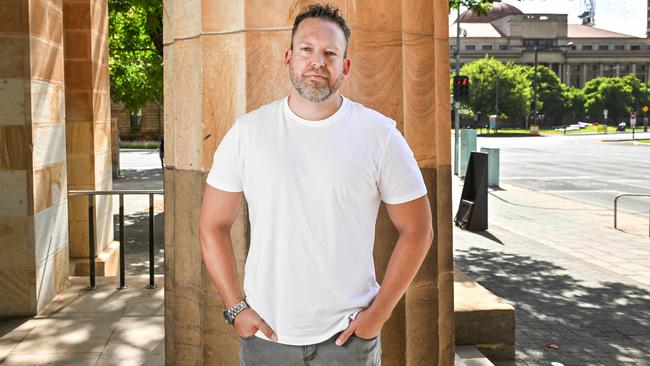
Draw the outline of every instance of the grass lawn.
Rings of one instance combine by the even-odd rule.
[[[120,148],[129,149],[158,149],[160,145],[160,141],[121,141],[120,144]]]
[[[498,134],[530,134],[529,130],[521,128],[504,128],[498,130]],[[574,130],[566,131],[566,134],[598,133],[600,132],[597,126],[589,126],[585,128],[580,130]],[[548,129],[540,129],[539,132],[542,135],[560,134],[564,134],[564,130],[557,131],[554,129]],[[616,133],[616,127],[612,126],[608,126],[607,133]],[[487,129],[484,128],[477,131],[479,134],[483,134],[487,133]],[[632,132],[632,128],[627,128],[625,132]],[[642,130],[637,129],[636,132],[642,132]]]
[[[650,145],[650,139],[642,139],[640,140],[634,140],[637,142],[642,144],[646,144]]]

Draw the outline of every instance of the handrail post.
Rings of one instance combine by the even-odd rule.
[[[121,192],[119,195],[119,244],[120,248],[119,257],[119,269],[120,275],[118,289],[124,289],[128,287],[125,283],[125,252],[124,229],[124,196]]]
[[[150,192],[149,197],[149,284],[144,287],[151,289],[159,287],[154,281],[154,194]]]
[[[95,259],[95,234],[94,223],[95,219],[94,210],[94,194],[87,194],[88,202],[88,209],[89,231],[89,272],[90,282],[88,288],[91,289],[96,289],[96,282]]]
[[[617,195],[614,200],[614,227],[616,230],[617,226],[617,202],[620,196],[621,195]]]

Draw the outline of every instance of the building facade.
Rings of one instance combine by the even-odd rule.
[[[555,72],[564,83],[580,88],[588,81],[596,77],[605,76],[624,76],[633,72],[643,82],[648,82],[650,63],[650,39],[613,32],[591,26],[590,23],[580,24],[568,24],[567,14],[525,14],[511,4],[495,3],[491,12],[484,16],[479,16],[471,11],[463,12],[460,17],[460,65],[488,56],[504,62],[533,65],[537,46],[538,64],[547,66]],[[455,68],[455,59],[457,26],[454,22],[449,28],[450,58],[452,73]]]

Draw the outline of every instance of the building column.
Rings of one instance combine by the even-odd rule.
[[[68,185],[71,190],[112,190],[110,103],[108,75],[108,9],[106,0],[63,0],[64,37],[66,46],[64,50],[66,77],[65,81]],[[70,237],[70,257],[77,263],[75,271],[79,275],[87,272],[89,251],[88,216],[88,200],[86,196],[75,196],[70,198],[70,213],[69,217]],[[113,241],[112,196],[97,196],[95,200],[95,253],[99,256],[102,251],[109,251],[105,254],[116,254],[108,245]],[[115,268],[105,268],[105,262],[99,264],[98,271],[99,275],[114,274]],[[101,255],[110,260],[111,256]],[[108,263],[117,263],[113,260]]]
[[[584,63],[582,65],[582,85],[581,87],[585,85],[588,80],[587,79],[587,69],[588,65]]]
[[[165,210],[168,214],[165,221],[165,301],[166,361],[171,364],[209,364],[226,365],[238,363],[238,338],[220,317],[221,300],[202,263],[197,226],[202,189],[216,147],[237,116],[288,94],[290,85],[281,57],[290,44],[292,20],[307,2],[278,1],[270,5],[252,1],[164,0],[165,122]],[[353,67],[350,78],[344,82],[343,94],[393,118],[411,146],[427,184],[436,234],[434,244],[414,282],[398,305],[383,331],[383,365],[452,365],[454,360],[451,200],[451,174],[449,108],[449,60],[447,2],[439,0],[365,1],[349,2],[338,0],[333,2],[342,10],[352,30],[349,51]],[[375,250],[376,267],[381,281],[397,235],[383,206],[378,217]],[[245,208],[238,218],[232,232],[240,283],[249,239],[248,217]]]
[[[62,288],[68,275],[68,213],[66,161],[65,156],[66,133],[65,128],[62,11],[59,1],[33,0],[8,0],[3,2],[0,26],[0,195],[2,202],[0,209],[0,316],[33,315],[42,309]]]

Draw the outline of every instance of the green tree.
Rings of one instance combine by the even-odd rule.
[[[609,77],[599,77],[591,80],[586,83],[583,89],[585,100],[585,110],[590,118],[598,120],[602,120],[604,108],[608,110],[608,119],[613,120],[626,118],[633,101],[632,88],[623,78]]]
[[[147,102],[154,101],[162,104],[163,100],[162,30],[162,2],[151,0],[109,0],[109,64],[111,87],[111,96],[114,102],[123,103],[126,109],[132,113],[136,112]]]
[[[564,112],[568,118],[572,121],[579,121],[585,119],[585,98],[584,94],[582,90],[565,84],[561,84],[561,92],[563,103],[563,108]]]
[[[465,7],[477,13],[477,14],[484,15],[490,12],[492,7],[492,3],[500,1],[501,0],[449,0],[449,11],[456,10],[460,7]]]
[[[565,103],[562,96],[562,84],[558,76],[550,69],[543,65],[538,65],[537,70],[538,85],[537,86],[537,109],[539,113],[545,115],[548,122],[553,121],[557,122],[565,113]],[[534,67],[530,66],[522,66],[532,87],[534,85]]]
[[[631,110],[634,111],[640,112],[642,107],[650,104],[649,92],[650,92],[648,83],[644,83],[633,74],[628,74],[621,79],[626,84],[630,91],[632,95],[632,102],[630,106]]]
[[[499,78],[499,116],[507,118],[525,118],[529,112],[529,107],[531,96],[531,90],[530,83],[521,67],[512,63],[504,64],[495,59],[486,57],[464,65],[461,70],[461,74],[468,76],[470,81],[470,98],[462,104],[467,107],[475,114],[480,111],[483,115],[496,114],[496,79]]]

